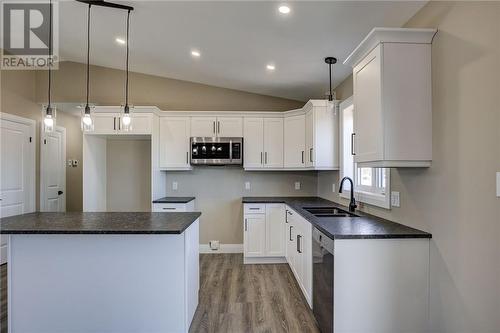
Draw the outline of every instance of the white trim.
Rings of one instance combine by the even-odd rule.
[[[243,253],[243,244],[220,244],[220,246],[218,250],[211,250],[209,244],[200,244],[199,247],[199,252],[202,253],[206,254],[225,253]]]
[[[352,52],[343,63],[345,65],[354,67],[373,49],[380,43],[399,43],[422,44],[430,44],[434,35],[437,31],[437,29],[427,29],[405,28],[385,28],[375,27],[370,32]]]
[[[41,122],[40,127],[40,165],[40,211],[47,211],[47,207],[45,207],[46,201],[46,195],[45,191],[46,187],[45,182],[45,150],[43,147],[42,143],[45,138],[45,133],[43,124]],[[59,126],[55,126],[54,131],[61,132],[63,139],[62,155],[63,169],[62,185],[63,197],[62,196],[63,204],[63,211],[66,212],[66,160],[66,128]]]
[[[287,263],[286,258],[284,257],[244,257],[243,259],[243,263],[246,264],[282,264]]]

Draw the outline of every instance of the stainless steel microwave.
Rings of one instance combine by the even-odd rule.
[[[243,138],[239,137],[222,137],[218,138],[214,137],[191,137],[191,164],[194,165],[243,165]]]

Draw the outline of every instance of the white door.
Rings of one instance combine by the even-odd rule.
[[[186,168],[190,166],[189,161],[189,155],[190,121],[189,117],[160,117],[160,168]]]
[[[305,116],[305,144],[306,150],[305,155],[305,163],[306,167],[314,167],[314,155],[313,157],[314,149],[314,111],[312,110],[307,112]]]
[[[0,113],[0,217],[5,217],[27,213],[35,211],[35,121],[2,113]],[[7,246],[8,239],[7,235],[1,235],[0,247],[0,264],[6,263],[7,258]]]
[[[379,45],[365,57],[365,59],[353,69],[354,93],[354,162],[377,161],[384,160],[383,151],[383,137],[384,139],[381,98],[381,65],[381,47]]]
[[[88,134],[116,134],[119,124],[118,114],[114,113],[107,113],[95,112],[92,116],[94,120],[94,129],[92,132],[88,132]]]
[[[255,214],[251,215],[245,215],[244,220],[244,257],[259,257],[265,255],[265,241],[266,237],[265,214]]]
[[[196,137],[217,137],[217,121],[216,117],[204,117],[193,116],[191,119],[191,136]]]
[[[287,168],[299,168],[305,166],[305,119],[305,115],[299,115],[297,116],[287,117],[284,121],[284,166]]]
[[[283,168],[283,118],[264,118],[264,166],[267,168]]]
[[[263,165],[263,149],[264,143],[263,122],[263,118],[244,118],[244,139],[243,143],[244,147],[244,168],[261,168]]]
[[[57,125],[53,132],[43,133],[43,126],[41,126],[40,172],[40,211],[53,212],[64,212],[66,208],[66,129]]]
[[[284,227],[285,221],[285,209],[283,204],[266,204],[266,255],[271,256],[285,256],[285,231]]]
[[[243,137],[243,121],[242,117],[217,117],[217,137]]]

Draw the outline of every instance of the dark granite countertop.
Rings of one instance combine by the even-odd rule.
[[[193,200],[195,200],[195,197],[179,197],[167,196],[169,197],[165,197],[158,199],[154,200],[153,203],[188,203]]]
[[[196,221],[201,214],[200,212],[173,212],[169,213],[141,212],[73,212],[61,213],[37,212],[36,213],[24,214],[0,219],[0,234],[182,234],[192,223]]]
[[[349,208],[319,197],[243,197],[243,203],[283,203],[287,205],[308,221],[315,227],[332,239],[372,239],[395,238],[430,238],[433,236],[429,233],[378,217],[357,211],[355,213],[358,217],[316,217],[302,208],[307,207],[336,207],[347,211]]]

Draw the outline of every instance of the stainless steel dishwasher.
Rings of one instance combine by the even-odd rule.
[[[312,240],[313,266],[313,312],[321,332],[324,333],[329,333],[333,332],[334,310],[333,298],[334,288],[334,241],[317,229],[313,227]]]

